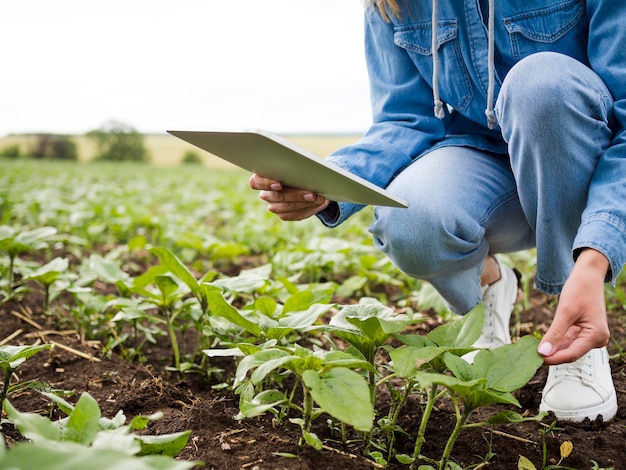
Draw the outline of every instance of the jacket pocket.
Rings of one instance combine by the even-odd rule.
[[[581,21],[585,14],[584,0],[568,0],[548,7],[530,10],[519,14],[503,18],[504,25],[508,32],[513,55],[516,61],[531,54],[547,50],[566,53],[572,56],[577,57],[585,52],[577,50],[581,41],[568,41],[569,36],[579,38],[580,34],[587,35],[585,22]]]
[[[457,34],[457,23],[453,20],[438,20],[437,35],[439,66],[439,74],[438,79],[440,94],[443,101],[459,110],[465,110],[469,105],[473,96],[469,73],[463,60]],[[397,26],[394,35],[394,43],[399,47],[405,49],[421,75],[432,86],[433,61],[432,52],[432,27],[430,22],[419,23]]]

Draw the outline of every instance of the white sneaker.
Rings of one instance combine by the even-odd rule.
[[[500,279],[494,283],[486,287],[483,292],[484,320],[482,332],[479,338],[472,346],[485,349],[494,349],[500,346],[511,343],[509,324],[512,311],[518,295],[518,279],[514,271],[509,267],[501,263],[498,259],[494,257],[499,268],[500,274]],[[471,363],[479,351],[473,351],[462,356],[466,361]]]
[[[563,364],[549,367],[548,377],[542,395],[540,411],[552,411],[558,420],[580,422],[587,418],[594,421],[598,416],[602,416],[603,421],[608,421],[616,415],[618,409],[616,394],[611,374],[607,349],[606,347],[592,350],[583,357],[572,363]]]

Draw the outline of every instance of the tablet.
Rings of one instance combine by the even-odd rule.
[[[236,131],[192,131],[168,130],[167,132],[237,166],[261,176],[279,181],[285,186],[311,191],[321,195],[330,200],[369,205],[377,205],[397,207],[408,207],[407,202],[385,190],[303,149],[284,139],[269,132],[257,129]]]

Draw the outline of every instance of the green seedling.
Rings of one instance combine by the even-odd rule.
[[[360,431],[369,431],[373,424],[374,411],[367,382],[357,370],[371,371],[372,365],[367,362],[342,351],[311,351],[296,344],[293,348],[283,348],[272,346],[273,341],[269,346],[246,355],[240,362],[237,369],[234,385],[241,396],[240,409],[244,417],[256,416],[278,405],[286,406],[300,413],[301,417],[290,420],[301,427],[304,441],[315,448],[321,448],[321,443],[315,434],[310,431],[312,421],[324,412]],[[302,406],[295,404],[281,392],[264,390],[255,394],[255,388],[263,383],[269,375],[282,370],[291,372],[298,380],[304,393]],[[255,348],[241,348],[249,352]],[[318,405],[320,409],[314,409],[314,402]]]
[[[62,278],[63,274],[67,272],[69,265],[68,259],[57,257],[39,268],[34,272],[26,276],[25,279],[37,282],[43,286],[45,297],[43,310],[47,314],[50,303],[56,296],[52,291],[53,285]]]
[[[165,334],[160,326],[166,322],[161,316],[150,313],[154,308],[153,304],[145,302],[143,298],[123,298],[119,297],[107,302],[106,311],[112,310],[116,312],[111,321],[115,328],[111,330],[111,335],[105,349],[110,350],[120,346],[122,357],[130,360],[143,359],[142,350],[146,342],[156,344],[156,337]],[[125,324],[131,324],[130,341],[129,340],[129,333],[122,331]]]
[[[536,350],[539,340],[532,336],[523,337],[515,344],[503,346],[494,350],[481,350],[476,356],[472,365],[460,356],[474,349],[472,345],[480,335],[484,316],[482,306],[478,306],[474,310],[458,320],[440,326],[424,337],[398,337],[410,345],[392,350],[391,354],[396,374],[415,381],[428,397],[412,457],[402,456],[405,462],[410,461],[414,469],[421,456],[421,448],[425,440],[426,425],[435,402],[445,393],[451,398],[456,410],[457,421],[439,462],[439,468],[444,469],[450,457],[452,449],[461,431],[465,428],[472,413],[478,408],[497,403],[519,405],[512,392],[524,386],[534,375],[543,362]]]
[[[361,299],[358,305],[343,306],[338,313],[334,315],[327,326],[315,327],[311,328],[327,331],[349,343],[355,349],[359,352],[362,357],[372,365],[372,370],[375,371],[376,355],[381,347],[396,335],[405,330],[408,325],[423,321],[423,317],[404,314],[396,314],[391,308],[371,299]],[[370,379],[372,398],[375,393],[376,376],[371,374]]]
[[[14,391],[23,389],[27,384],[19,384],[12,386],[10,384],[13,373],[28,359],[39,352],[45,349],[50,349],[52,345],[46,344],[40,345],[20,346],[6,345],[0,346],[0,366],[3,372],[3,386],[0,395],[0,408],[8,395]]]
[[[169,469],[184,470],[193,468],[195,463],[173,459],[186,445],[191,431],[155,436],[146,436],[133,433],[144,429],[152,421],[160,418],[163,414],[156,414],[149,416],[136,416],[127,426],[125,416],[121,411],[112,419],[103,418],[98,404],[88,393],[83,393],[75,406],[54,394],[44,394],[58,406],[68,417],[53,422],[48,418],[34,413],[21,413],[12,406],[9,401],[5,401],[4,408],[10,421],[14,424],[21,434],[32,442],[19,444],[4,455],[0,460],[0,469],[19,468],[37,468],[77,470],[89,467],[101,469],[125,468],[134,469]]]
[[[332,317],[328,325],[314,328],[326,331],[350,344],[354,354],[364,359],[372,366],[368,375],[368,382],[371,400],[375,407],[377,383],[380,373],[377,367],[376,357],[381,348],[396,335],[402,332],[410,325],[424,320],[419,315],[397,314],[390,308],[373,299],[364,298],[360,300],[359,304],[343,306],[337,314]],[[397,429],[398,406],[392,406],[388,421],[380,421],[381,427],[390,437],[390,448],[393,447],[394,436]],[[372,441],[374,428],[367,441],[365,452],[367,454]],[[390,388],[392,398],[396,396]],[[395,399],[393,404],[398,405]]]
[[[418,384],[416,377],[419,372],[424,370],[444,374],[448,368],[442,358],[445,353],[462,355],[473,350],[472,344],[477,340],[481,333],[484,316],[484,308],[480,305],[464,316],[438,327],[425,336],[407,335],[397,335],[396,338],[408,345],[390,351],[394,373],[387,378],[397,376],[405,379],[405,388],[403,400],[415,389]],[[429,387],[425,389],[426,401],[416,439],[412,457],[404,456],[399,457],[405,463],[417,462],[421,454],[421,449],[425,441],[426,427],[437,400],[442,397],[445,393],[438,384],[434,383]]]
[[[205,336],[215,334],[217,330],[228,330],[229,325],[235,325],[241,331],[259,341],[266,341],[272,339],[282,339],[294,330],[303,330],[313,324],[318,318],[334,306],[328,303],[332,296],[332,290],[326,289],[300,291],[285,281],[291,291],[282,305],[269,297],[261,295],[255,298],[242,309],[235,308],[231,303],[243,294],[260,294],[269,284],[270,265],[266,265],[254,270],[243,271],[239,276],[214,280],[210,280],[213,273],[209,273],[198,280],[192,274],[186,266],[168,249],[159,247],[151,250],[159,259],[168,272],[186,285],[199,304],[205,321],[201,330]],[[233,344],[247,340],[234,332],[236,336],[228,341]],[[228,325],[224,324],[222,320],[226,320]]]
[[[0,226],[0,252],[6,253],[9,258],[8,273],[8,280],[7,282],[9,297],[13,294],[14,284],[14,277],[15,263],[16,259],[19,255],[47,248],[48,246],[47,240],[52,236],[56,234],[57,230],[53,227],[41,227],[36,229],[23,231],[17,231],[14,227],[8,226]]]

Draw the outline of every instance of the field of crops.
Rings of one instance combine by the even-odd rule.
[[[174,166],[179,164],[187,151],[197,152],[205,166],[213,168],[224,168],[233,169],[232,165],[210,154],[201,151],[192,145],[170,135],[164,133],[143,135],[143,139],[150,162],[156,166]],[[337,134],[321,135],[298,134],[294,135],[280,135],[301,147],[323,158],[337,148],[354,142],[359,136],[350,134]],[[22,155],[28,155],[30,150],[36,143],[37,135],[11,135],[0,138],[0,150],[17,144]],[[69,137],[75,142],[77,147],[78,159],[82,162],[87,162],[93,159],[97,151],[94,140],[85,135],[75,135]]]
[[[482,321],[480,307],[460,320],[453,318],[430,287],[400,274],[372,245],[367,230],[372,213],[368,207],[339,228],[330,231],[314,220],[286,224],[271,214],[248,186],[246,172],[213,166],[155,166],[137,164],[65,163],[21,159],[0,161],[0,362],[4,372],[2,433],[8,449],[0,445],[0,468],[81,470],[85,468],[163,469],[212,468],[268,469],[361,468],[466,469],[626,468],[626,369],[624,365],[626,281],[622,275],[616,289],[607,289],[613,339],[609,349],[620,409],[613,422],[560,423],[537,412],[547,370],[535,352],[538,337],[549,323],[556,301],[532,290],[533,253],[522,253],[504,259],[522,271],[523,287],[511,327],[517,341],[511,346],[483,352],[472,367],[460,359],[478,335]],[[298,143],[322,155],[329,152],[311,142]]]

